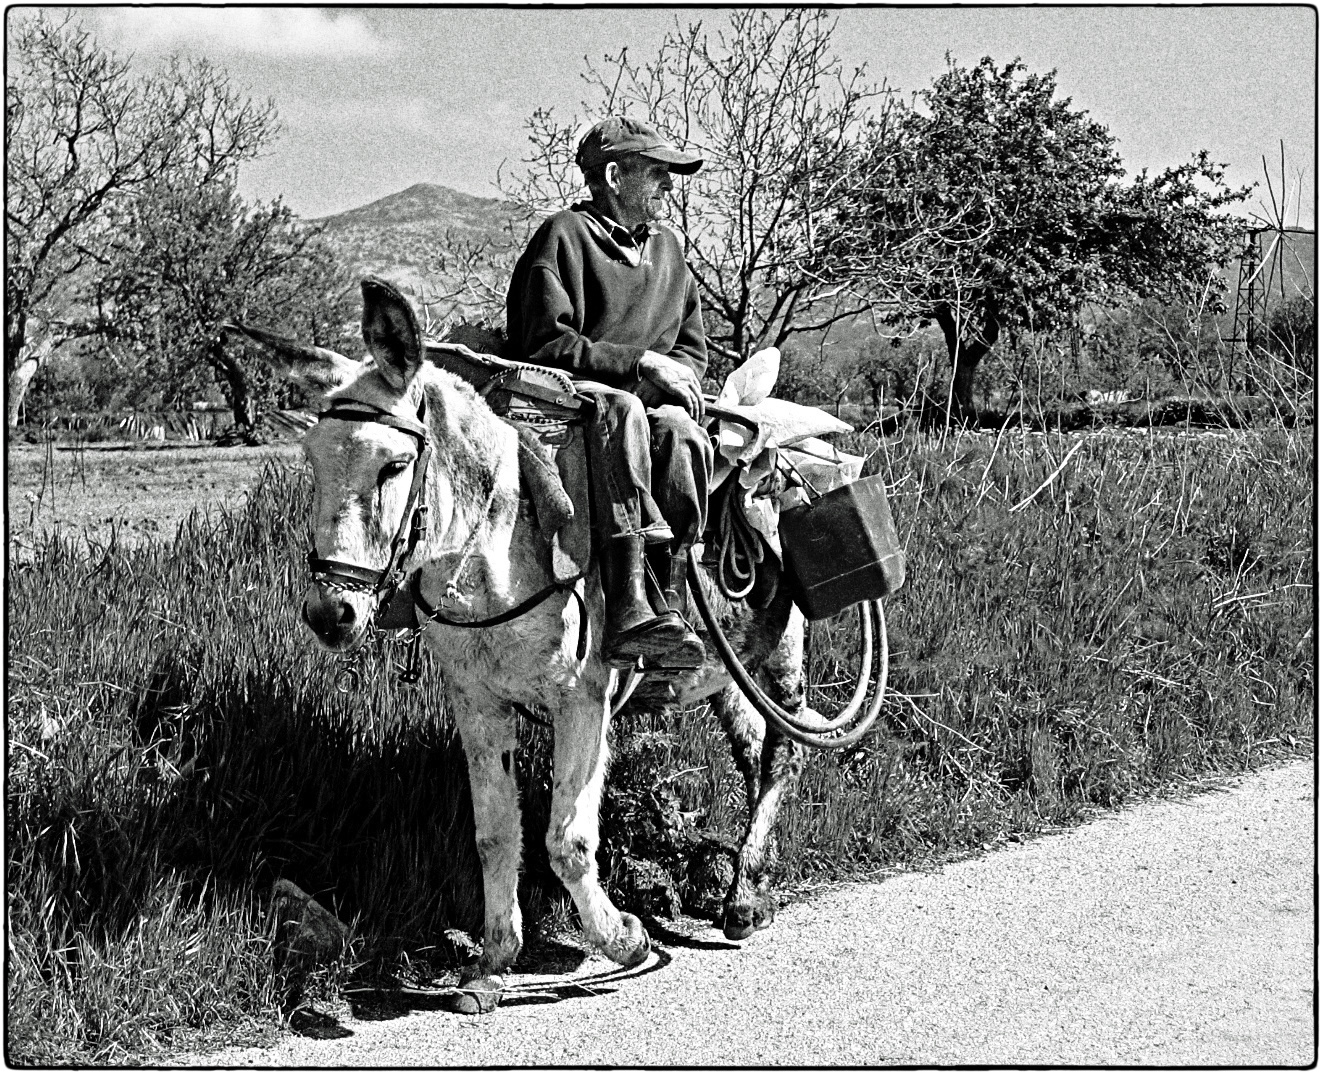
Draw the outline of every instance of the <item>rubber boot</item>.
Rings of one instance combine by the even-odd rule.
[[[603,659],[611,667],[630,668],[641,658],[647,663],[657,663],[684,639],[684,624],[678,614],[668,609],[661,615],[656,614],[647,598],[644,578],[643,537],[618,537],[607,542],[601,557],[601,578],[606,608],[606,622],[602,648]]]
[[[678,617],[684,632],[680,642],[660,660],[664,666],[677,669],[691,670],[703,666],[706,653],[704,644],[688,620],[689,611],[686,586],[687,564],[687,547],[672,553],[668,547],[662,546],[655,553],[649,554],[649,560],[666,604]]]

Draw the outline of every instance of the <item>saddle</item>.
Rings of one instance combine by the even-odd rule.
[[[577,394],[570,376],[561,370],[478,352],[463,343],[427,341],[427,359],[472,385],[494,411],[518,432],[521,481],[544,535],[549,540],[555,582],[570,582],[588,572],[592,551],[587,460],[584,424],[593,407],[590,400]],[[713,529],[717,519],[739,511],[735,507],[744,498],[727,495],[724,487],[729,468],[718,474],[711,498]],[[760,426],[753,416],[717,407],[715,416],[739,423],[756,438]],[[760,551],[753,556],[753,563],[761,561]],[[778,556],[779,546],[771,550]]]

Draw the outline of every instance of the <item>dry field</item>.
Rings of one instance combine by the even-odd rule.
[[[290,467],[304,466],[297,443],[276,443],[263,447],[157,446],[138,443],[71,446],[8,444],[6,463],[6,510],[11,554],[21,562],[32,549],[34,537],[45,531],[57,531],[103,545],[115,534],[122,547],[160,536],[170,537],[193,509],[211,513],[222,505],[237,507],[259,478],[264,464],[273,460]]]

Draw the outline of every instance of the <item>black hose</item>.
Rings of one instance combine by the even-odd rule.
[[[690,586],[694,601],[723,662],[740,689],[765,720],[785,737],[814,748],[844,749],[856,744],[870,729],[880,712],[888,674],[888,651],[885,622],[880,600],[861,602],[858,606],[861,626],[866,644],[863,655],[869,658],[860,668],[859,681],[849,704],[835,717],[823,725],[812,727],[768,697],[743,666],[721,629],[703,591],[698,560],[691,548],[688,553]],[[832,732],[854,718],[864,696],[870,671],[870,645],[873,622],[879,639],[878,652],[879,666],[876,687],[870,706],[853,727],[837,735]]]

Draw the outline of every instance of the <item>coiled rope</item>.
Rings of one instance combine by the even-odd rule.
[[[762,540],[747,518],[746,512],[738,494],[741,488],[737,470],[730,479],[726,494],[722,500],[717,522],[717,561],[716,578],[723,595],[732,600],[743,600],[754,588],[758,567],[764,557]]]
[[[780,706],[766,694],[747,671],[722,631],[703,589],[697,556],[689,549],[689,585],[694,601],[723,662],[743,694],[768,723],[786,737],[812,748],[843,749],[853,746],[865,736],[880,714],[888,676],[888,649],[885,622],[880,599],[857,604],[862,640],[858,678],[850,701],[836,716],[825,719],[815,713],[792,713]],[[877,638],[877,675],[871,703],[860,717],[859,711],[866,696],[871,669],[874,631]]]

